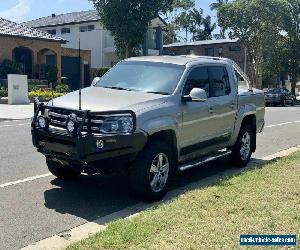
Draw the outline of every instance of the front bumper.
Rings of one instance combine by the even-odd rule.
[[[129,161],[139,152],[142,150],[147,140],[147,135],[141,131],[136,132],[136,117],[134,112],[130,111],[119,111],[95,112],[76,110],[70,110],[62,108],[44,105],[37,101],[35,104],[35,114],[33,119],[31,128],[33,145],[43,154],[48,158],[61,161],[67,163],[77,165],[92,165],[100,161],[123,158]],[[117,115],[121,114],[132,115],[134,125],[131,133],[125,134],[100,134],[92,132],[93,126],[92,128],[93,119],[98,118]],[[64,117],[64,122],[59,123],[61,127],[56,127],[55,119],[49,117],[49,125],[46,129],[40,128],[37,124],[38,115],[45,115],[46,109],[48,113],[48,117],[51,112],[58,112],[59,116],[57,117]],[[66,129],[66,117],[71,114],[77,115],[80,122],[75,134],[69,134]]]
[[[116,135],[94,136],[90,135],[79,137],[73,137],[68,134],[52,129],[46,131],[42,129],[32,128],[32,140],[33,144],[38,150],[41,153],[48,157],[81,164],[88,164],[99,161],[122,156],[128,156],[128,160],[142,150],[147,140],[147,136],[141,132],[125,135]],[[98,140],[103,140],[103,148],[98,148],[96,144]]]

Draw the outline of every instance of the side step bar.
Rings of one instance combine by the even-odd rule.
[[[185,171],[192,168],[197,167],[215,160],[229,155],[233,152],[229,150],[227,151],[223,151],[215,155],[211,156],[204,157],[200,159],[190,162],[184,164],[179,167],[180,172],[181,171]]]

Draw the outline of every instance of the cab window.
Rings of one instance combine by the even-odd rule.
[[[229,77],[228,78],[228,73],[225,67],[223,66],[210,66],[212,67],[208,67],[208,71],[211,85],[210,90],[210,97],[219,97],[228,95],[231,93]]]
[[[209,79],[208,68],[206,67],[199,67],[194,69],[193,69],[189,75],[187,80],[184,92],[184,94],[189,94],[190,92],[193,88],[200,88],[205,90],[208,98],[210,95],[210,86]]]

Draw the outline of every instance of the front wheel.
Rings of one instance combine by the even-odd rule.
[[[282,107],[286,107],[287,105],[287,101],[284,99],[282,103]]]
[[[81,173],[81,172],[71,168],[71,167],[64,166],[64,165],[54,161],[47,159],[46,161],[49,171],[55,176],[60,179],[74,179],[80,175]]]
[[[163,198],[167,191],[170,179],[170,175],[172,174],[173,164],[172,151],[168,145],[164,142],[155,140],[148,143],[141,153],[139,154],[132,167],[130,173],[130,177],[131,185],[135,193],[143,200],[152,202],[157,201]]]
[[[243,125],[241,129],[237,140],[236,143],[232,149],[232,152],[231,159],[233,163],[236,167],[245,167],[249,162],[251,158],[252,154],[252,148],[256,134],[254,130],[251,125],[245,124],[247,125]]]

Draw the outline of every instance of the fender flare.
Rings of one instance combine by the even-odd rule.
[[[256,106],[252,104],[246,104],[242,106],[241,106],[238,111],[236,115],[236,117],[234,129],[232,137],[229,144],[232,146],[234,145],[238,137],[241,127],[243,121],[247,116],[254,115],[256,118]]]

